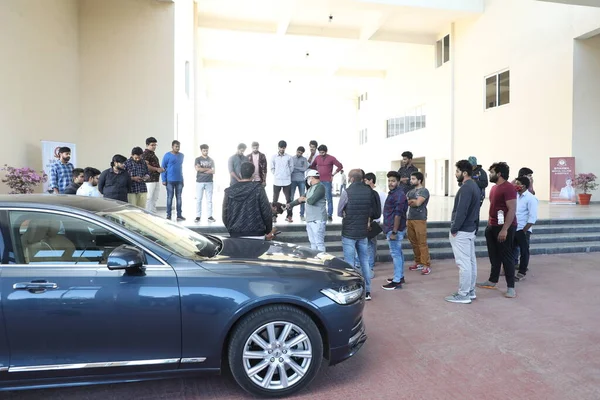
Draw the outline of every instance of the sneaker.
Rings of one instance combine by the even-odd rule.
[[[506,294],[505,292],[505,297],[510,298],[515,298],[516,296],[516,292],[514,288],[508,288]]]
[[[515,281],[521,281],[525,279],[526,277],[526,275],[519,272],[515,275]]]
[[[429,275],[431,272],[431,268],[429,267],[423,267],[421,274],[424,275]]]
[[[385,290],[391,290],[402,289],[402,283],[397,283],[393,281],[381,286]]]
[[[301,221],[304,222],[306,221],[306,218],[304,216],[300,216]]]
[[[372,299],[371,294],[370,292],[367,292],[365,298],[366,301],[370,301]]]
[[[194,222],[198,223],[199,221],[200,223],[201,218],[200,217],[196,217],[194,220]]]
[[[184,221],[187,219],[182,216],[178,216],[177,219],[177,221]]]
[[[210,222],[216,222],[216,221],[212,216],[207,219],[209,223]]]
[[[469,297],[471,300],[475,300],[477,298],[475,289],[474,289],[469,292]]]
[[[287,217],[286,220],[287,222],[292,223],[293,221],[292,217]]]
[[[471,303],[471,298],[468,296],[463,296],[458,293],[453,293],[452,295],[445,297],[445,301],[452,302],[452,303],[469,304]]]
[[[415,264],[409,267],[410,272],[411,271],[423,270],[423,265],[419,264]]]
[[[387,278],[386,281],[387,283],[391,283],[393,282],[393,278]],[[405,284],[405,279],[403,276],[400,281],[401,284]]]
[[[167,215],[166,218],[167,220],[171,220],[171,216],[169,215]]]
[[[328,216],[328,219],[326,219],[330,222],[334,221],[333,220],[332,216]]]
[[[492,289],[496,288],[496,283],[490,282],[488,279],[488,281],[476,283],[476,286],[482,288]]]

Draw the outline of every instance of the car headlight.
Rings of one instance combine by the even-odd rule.
[[[331,288],[323,289],[320,292],[335,302],[342,305],[350,304],[355,302],[361,297],[363,292],[363,288],[357,284],[349,286],[345,286],[335,289]]]

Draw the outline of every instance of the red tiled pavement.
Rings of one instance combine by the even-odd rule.
[[[309,389],[300,394],[296,399],[424,399],[428,400],[457,399],[486,399],[569,400],[600,399],[600,275],[598,254],[533,256],[528,279],[517,285],[517,299],[505,299],[502,294],[503,282],[498,290],[479,289],[477,301],[470,305],[451,304],[443,301],[443,297],[456,289],[458,271],[451,261],[435,263],[432,275],[423,276],[416,272],[408,272],[405,290],[386,292],[378,288],[391,271],[391,264],[378,265],[373,290],[373,301],[368,304],[365,315],[369,340],[355,357],[335,367],[324,367]],[[204,399],[249,399],[229,377],[209,377],[193,379],[174,379],[162,381],[10,393],[0,396],[9,399]],[[480,259],[480,280],[487,279],[489,271],[487,260]]]

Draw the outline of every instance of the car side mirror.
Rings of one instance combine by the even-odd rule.
[[[108,255],[107,266],[109,270],[123,270],[141,268],[146,262],[144,252],[138,248],[128,245],[121,245],[116,248]]]

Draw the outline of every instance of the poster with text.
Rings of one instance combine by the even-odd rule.
[[[555,158],[550,158],[550,203],[555,204],[576,204],[577,194],[574,186],[575,170],[575,157],[557,157]]]
[[[50,173],[52,165],[55,162],[59,159],[59,154],[58,152],[60,147],[69,147],[71,150],[71,157],[70,162],[77,168],[76,157],[76,144],[67,142],[45,141],[41,141],[42,157],[42,163],[44,172],[48,175],[48,179],[46,183],[44,183],[44,192],[48,192],[50,183]]]

